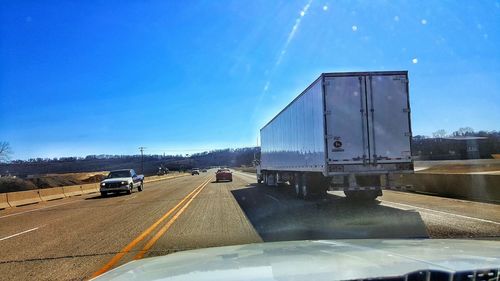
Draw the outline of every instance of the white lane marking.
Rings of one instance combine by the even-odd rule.
[[[433,212],[452,216],[468,219],[473,220],[500,225],[500,222],[493,221],[484,219],[462,215],[447,212],[430,209],[406,204],[399,203],[383,200],[382,201],[382,202],[387,203],[403,206],[409,208],[424,210],[429,212]]]
[[[279,203],[281,202],[276,198],[268,194],[265,194],[266,197],[270,198],[276,202]]]
[[[470,174],[485,175],[492,174],[490,175],[495,175],[500,174],[500,171],[486,171],[482,172],[468,172],[465,174]]]
[[[235,172],[235,174],[242,176],[243,176],[254,179],[255,181],[256,179],[256,175],[247,174],[240,172]]]
[[[425,170],[429,168],[430,167],[414,167],[414,170],[415,172]]]
[[[23,214],[26,213],[37,211],[45,209],[53,208],[59,206],[68,204],[78,202],[82,202],[78,200],[76,200],[74,201],[68,202],[51,206],[44,207],[30,210],[25,211],[17,213],[10,214],[8,215],[0,216],[0,219]]]
[[[0,241],[7,240],[7,239],[15,237],[29,232],[34,231],[40,228],[38,227],[30,229],[11,235],[6,237],[0,238]]]

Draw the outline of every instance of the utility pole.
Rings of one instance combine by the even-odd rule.
[[[144,174],[144,170],[143,159],[143,152],[146,147],[139,147],[139,149],[141,153],[141,174],[145,175]]]

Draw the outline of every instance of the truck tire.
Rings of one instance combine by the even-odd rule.
[[[302,199],[307,200],[311,198],[311,189],[309,185],[308,176],[305,172],[301,177],[301,195]]]
[[[326,177],[325,177],[321,174],[313,174],[309,179],[309,184],[311,192],[312,193],[316,196],[320,198],[322,198],[326,197],[328,189],[329,189],[330,185],[330,179]]]
[[[344,194],[346,195],[347,199],[355,201],[363,201],[368,202],[373,201],[379,196],[380,192],[380,190],[365,191],[352,191],[344,190]]]
[[[293,179],[293,185],[296,198],[300,198],[302,197],[301,186],[300,175],[299,173],[295,173]]]
[[[301,195],[302,199],[307,200],[311,199],[311,195],[310,188],[307,184],[303,184],[301,187]]]
[[[275,176],[276,175],[270,174],[266,174],[267,178],[266,182],[267,186],[277,186],[276,181],[277,180]]]
[[[126,192],[126,194],[131,194],[132,193],[133,185],[132,183],[131,185],[130,183],[129,188]]]
[[[141,192],[143,191],[144,185],[143,187],[144,183],[142,181],[139,187],[138,186],[138,191]]]
[[[366,193],[363,195],[363,200],[366,201],[375,201],[376,199],[379,195],[379,191],[372,191],[368,192],[364,192]]]
[[[106,192],[99,192],[101,193],[101,197],[107,197],[108,195],[108,193]]]
[[[323,186],[318,186],[315,190],[315,194],[318,198],[323,199],[327,197],[327,194],[328,188],[326,188]]]

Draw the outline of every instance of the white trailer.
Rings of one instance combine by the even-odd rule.
[[[287,182],[294,187],[297,197],[307,198],[313,194],[325,194],[328,189],[343,190],[348,198],[365,199],[374,199],[382,194],[383,188],[393,188],[394,173],[413,173],[413,164],[411,154],[411,135],[410,110],[407,71],[383,71],[374,72],[324,73],[260,130],[261,144],[261,158],[257,170],[257,180],[271,186]]]

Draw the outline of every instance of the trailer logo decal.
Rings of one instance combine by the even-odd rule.
[[[333,143],[333,147],[332,152],[343,152],[344,150],[345,149],[341,148],[343,144],[342,143],[340,140],[335,140]],[[338,136],[337,139],[340,139]]]
[[[337,140],[337,141],[334,142],[333,145],[335,148],[339,148],[342,147],[342,142]]]

